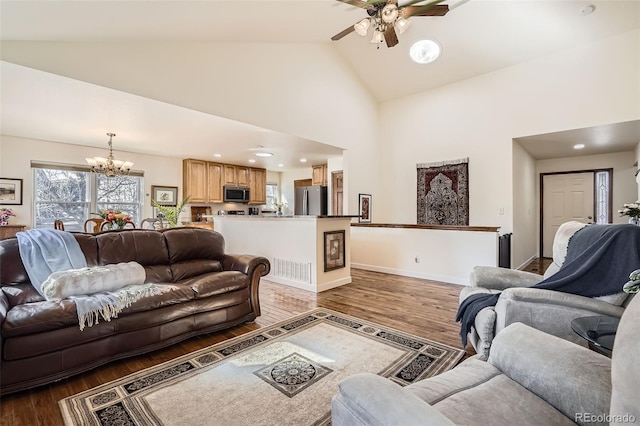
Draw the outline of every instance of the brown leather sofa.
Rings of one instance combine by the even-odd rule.
[[[135,229],[103,232],[96,234],[74,233],[90,267],[135,260],[145,268],[147,282],[169,287],[169,291],[137,301],[109,322],[102,320],[97,324],[80,331],[74,302],[69,300],[45,301],[30,283],[20,258],[17,239],[12,238],[0,241],[0,394],[15,392],[59,380],[112,361],[162,348],[191,337],[231,327],[254,319],[260,315],[258,288],[260,277],[269,273],[270,265],[267,259],[255,256],[225,254],[223,236],[215,231],[196,228],[174,228],[161,231]]]

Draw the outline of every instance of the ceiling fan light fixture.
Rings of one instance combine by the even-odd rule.
[[[354,25],[354,29],[357,34],[361,36],[366,36],[369,28],[371,25],[370,18],[367,18],[363,19]]]
[[[389,24],[393,24],[399,16],[399,13],[397,5],[392,3],[389,3],[382,9],[381,14],[381,18],[384,23]]]
[[[419,64],[427,64],[435,61],[440,55],[442,50],[439,44],[432,40],[420,40],[412,45],[409,52],[411,59],[415,62]]]
[[[385,39],[384,38],[384,33],[378,30],[375,30],[372,38],[369,43],[378,44],[384,43]]]
[[[402,17],[401,17],[396,20],[395,27],[395,29],[397,34],[402,34],[408,29],[411,24],[412,23],[408,20]]]

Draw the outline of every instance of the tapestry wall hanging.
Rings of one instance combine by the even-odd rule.
[[[469,225],[469,193],[468,170],[468,158],[458,160],[417,164],[417,223],[432,225]]]

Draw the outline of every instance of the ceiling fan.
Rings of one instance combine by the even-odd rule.
[[[398,40],[397,35],[403,33],[411,23],[407,18],[415,16],[443,16],[449,12],[449,5],[440,5],[444,0],[437,0],[421,5],[415,5],[426,0],[411,0],[406,5],[398,6],[398,0],[338,0],[338,1],[367,10],[369,17],[363,19],[354,25],[347,28],[331,38],[335,42],[354,31],[361,36],[366,36],[369,28],[373,28],[373,37],[370,42],[378,44],[385,42],[389,48],[398,44]]]

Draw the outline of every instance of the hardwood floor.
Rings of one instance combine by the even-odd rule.
[[[458,295],[462,286],[426,280],[352,269],[353,283],[317,294],[264,281],[261,282],[260,293],[262,314],[255,322],[242,325],[226,331],[190,339],[165,349],[111,363],[86,373],[49,385],[3,397],[0,401],[0,425],[12,426],[59,425],[63,422],[56,402],[66,397],[137,371],[262,327],[266,326],[318,307],[324,307],[385,325],[456,347],[460,348],[459,325],[454,320],[458,304]],[[476,353],[469,346],[465,358]]]
[[[543,275],[546,270],[553,261],[553,259],[549,258],[535,258],[522,269],[523,271],[535,273]]]

